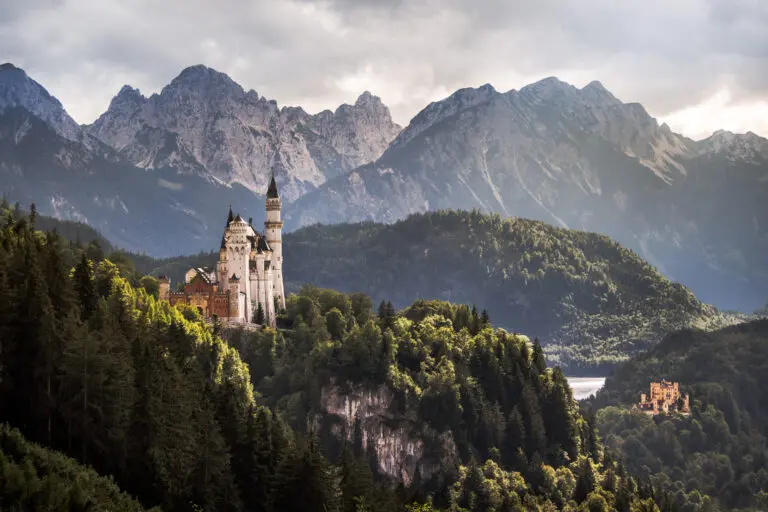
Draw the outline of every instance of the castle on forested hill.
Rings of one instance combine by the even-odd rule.
[[[675,412],[682,414],[689,414],[690,410],[689,395],[681,395],[679,388],[679,383],[663,380],[660,382],[650,382],[650,395],[648,396],[644,393],[641,394],[640,403],[635,407],[639,410],[653,416],[664,413]]]
[[[170,279],[166,276],[160,276],[160,297],[169,301],[172,305],[182,303],[195,307],[206,318],[218,317],[225,321],[252,323],[276,326],[276,312],[285,307],[285,299],[282,268],[282,240],[281,202],[273,174],[266,194],[266,217],[264,233],[259,233],[239,215],[234,215],[230,206],[226,225],[220,246],[219,259],[215,269],[203,267],[189,269],[186,274],[183,291],[170,291]]]

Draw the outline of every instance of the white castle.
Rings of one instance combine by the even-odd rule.
[[[216,268],[191,268],[186,273],[184,291],[170,292],[170,279],[160,275],[160,296],[173,304],[184,303],[196,308],[204,318],[218,317],[231,322],[262,323],[275,327],[277,310],[285,308],[285,298],[282,268],[282,239],[281,202],[273,174],[266,194],[266,217],[264,233],[258,233],[249,222],[244,221],[239,214],[235,216],[230,208],[226,226],[222,239]]]

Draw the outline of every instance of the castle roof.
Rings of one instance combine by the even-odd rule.
[[[196,277],[198,276],[207,284],[211,284],[211,279],[210,275],[211,269],[207,268],[198,268],[193,268],[196,272]]]
[[[271,178],[266,197],[270,199],[280,198],[279,197],[278,191],[274,175],[274,172],[272,172]]]
[[[234,218],[231,205],[230,203],[229,210],[227,221],[227,227],[234,219]]]
[[[267,252],[272,250],[268,244],[265,236],[260,236],[258,242],[258,250]]]
[[[230,277],[230,281],[239,281],[240,279],[237,275],[233,273],[234,274]]]

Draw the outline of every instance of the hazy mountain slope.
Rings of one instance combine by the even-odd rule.
[[[284,237],[286,286],[293,291],[305,283],[352,292],[360,291],[370,294],[376,301],[387,298],[400,308],[418,298],[437,299],[473,304],[487,309],[494,324],[541,338],[553,360],[569,366],[572,373],[583,367],[609,366],[654,343],[673,330],[690,325],[705,327],[731,321],[700,301],[684,286],[669,281],[641,258],[605,236],[557,228],[535,221],[520,219],[503,221],[498,217],[466,212],[438,212],[412,216],[391,226],[371,223],[306,227]]]
[[[342,105],[335,112],[325,111],[312,117],[299,108],[278,108],[277,103],[260,96],[253,90],[246,91],[226,75],[203,66],[188,67],[158,94],[146,98],[137,90],[126,85],[113,100],[108,110],[87,129],[89,133],[114,147],[138,166],[145,168],[172,167],[187,172],[194,172],[227,184],[238,183],[257,193],[265,191],[271,171],[275,171],[285,199],[292,200],[322,184],[327,178],[378,158],[401,129],[392,122],[388,109],[378,98],[365,92],[354,105]]]
[[[54,131],[50,126],[21,108],[13,108],[0,115],[0,194],[26,207],[35,202],[39,212],[59,218],[85,222],[97,229],[113,243],[125,249],[150,252],[154,254],[179,254],[195,252],[202,246],[215,246],[221,234],[228,204],[248,208],[242,210],[244,215],[255,215],[254,223],[263,221],[263,202],[241,186],[228,187],[212,184],[203,178],[191,175],[179,175],[173,170],[164,169],[149,173],[118,161],[111,160],[90,152],[83,144],[66,139]],[[220,219],[220,223],[210,219]]]
[[[626,461],[629,470],[669,492],[680,510],[700,510],[693,505],[701,500],[699,494],[708,495],[724,510],[764,510],[768,481],[765,465],[768,453],[768,395],[765,391],[765,379],[768,374],[768,320],[760,320],[708,333],[686,330],[671,334],[649,352],[639,355],[617,368],[592,404],[603,407],[597,414],[600,433],[612,455]],[[628,410],[648,388],[649,382],[661,379],[679,382],[683,393],[690,393],[692,409],[689,417],[670,416],[652,419],[641,413]]]
[[[666,125],[660,125],[638,104],[623,104],[595,81],[580,90],[551,77],[514,92],[499,93],[490,86],[459,90],[447,99],[431,104],[416,116],[375,164],[364,166],[324,184],[318,190],[299,199],[285,214],[290,228],[308,224],[366,220],[391,222],[412,213],[443,208],[475,208],[504,215],[534,218],[560,226],[605,233],[630,246],[672,278],[687,283],[707,301],[753,310],[768,294],[767,264],[759,262],[768,249],[768,176],[767,141],[751,134],[741,136],[723,133],[697,143],[671,132]]]
[[[67,139],[75,141],[80,139],[81,130],[79,126],[67,113],[61,103],[42,86],[29,78],[24,71],[9,63],[0,65],[0,112],[17,107],[25,108],[48,124],[59,134]]]

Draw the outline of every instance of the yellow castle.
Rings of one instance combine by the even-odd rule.
[[[660,382],[650,382],[650,395],[641,394],[640,401],[636,408],[648,414],[653,416],[664,413],[675,412],[686,415],[690,413],[689,395],[681,395],[679,388],[679,383],[663,380]]]

